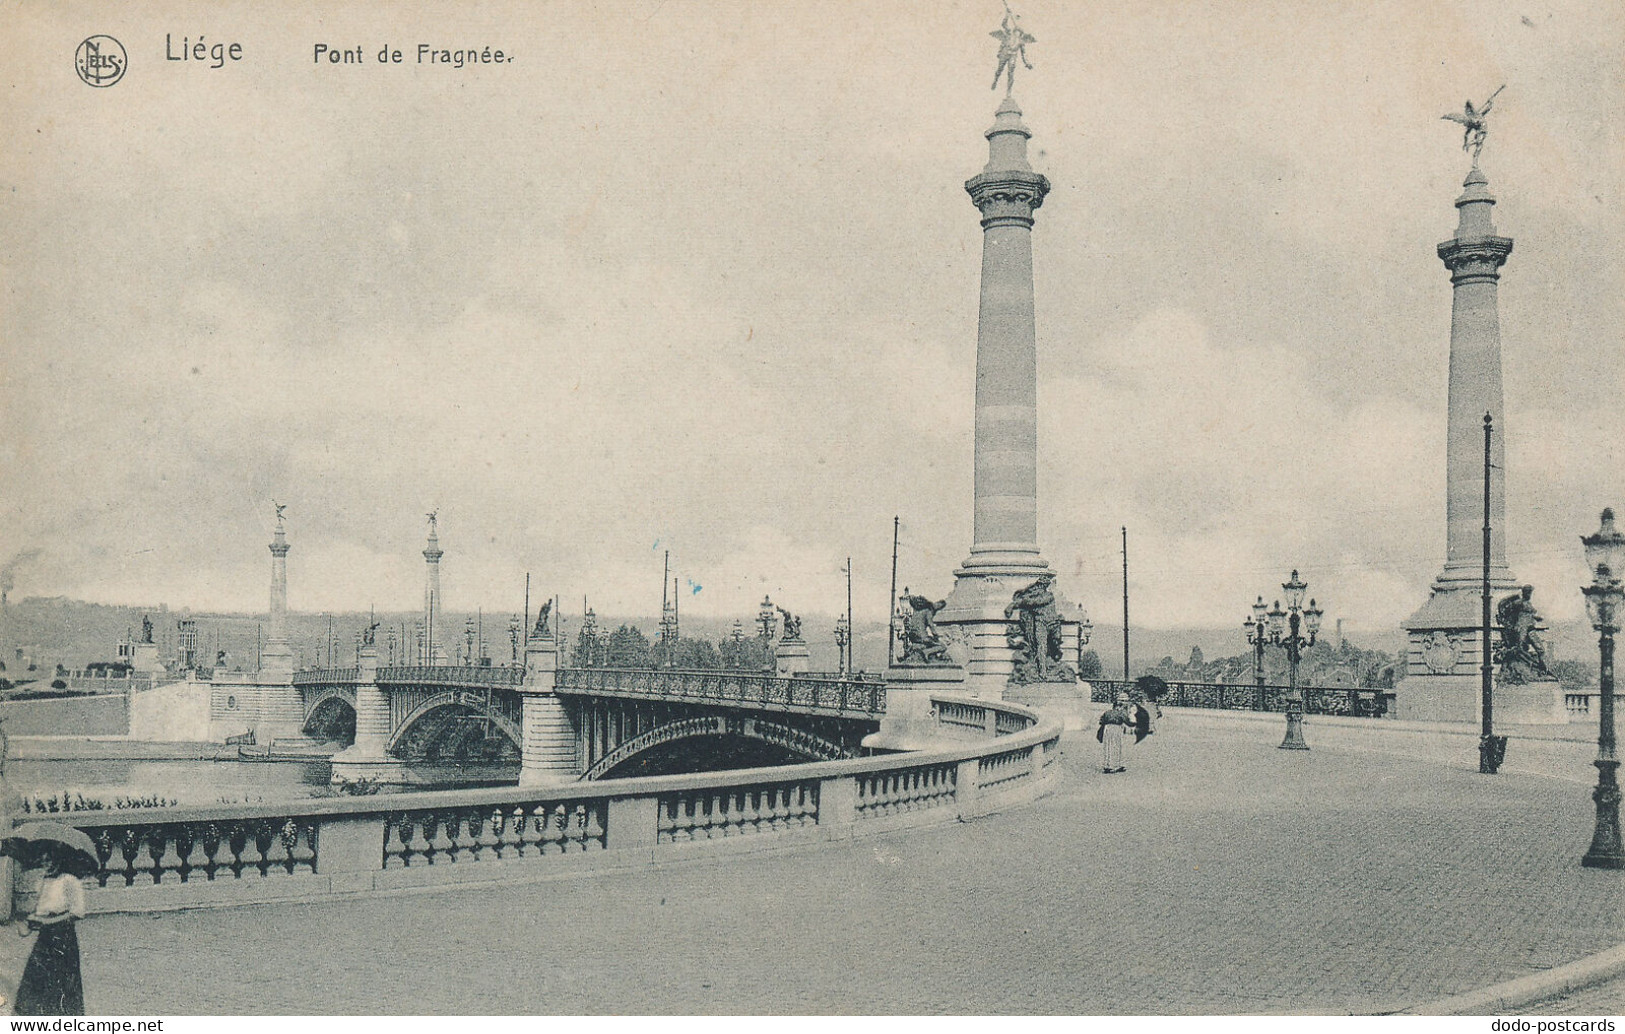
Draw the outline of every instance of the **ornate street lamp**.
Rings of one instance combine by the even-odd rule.
[[[1592,845],[1582,859],[1583,867],[1625,869],[1625,848],[1622,844],[1619,809],[1621,794],[1617,780],[1619,761],[1616,754],[1614,707],[1614,641],[1619,628],[1619,609],[1625,590],[1614,572],[1625,571],[1625,538],[1615,526],[1613,509],[1603,510],[1599,532],[1582,538],[1588,567],[1593,571],[1593,584],[1582,588],[1590,620],[1599,635],[1599,690],[1600,694],[1598,756],[1593,765],[1598,769],[1598,784],[1592,795],[1597,808]]]
[[[508,632],[511,648],[511,665],[517,665],[519,658],[519,645],[522,628],[522,622],[519,616],[515,615],[510,618],[508,626]]]
[[[834,635],[839,654],[839,670],[842,675],[846,674],[850,668],[847,651],[851,640],[851,629],[844,614],[837,618],[834,629]]]
[[[1263,616],[1267,623],[1269,644],[1285,649],[1289,665],[1288,693],[1286,701],[1287,730],[1279,749],[1309,750],[1302,734],[1303,699],[1298,687],[1298,668],[1304,647],[1315,645],[1323,612],[1312,598],[1304,607],[1303,601],[1308,585],[1299,579],[1298,571],[1294,569],[1288,582],[1281,585],[1287,600],[1287,610],[1283,611],[1279,601]],[[1255,615],[1262,605],[1261,597],[1254,607]]]
[[[1079,612],[1077,662],[1078,669],[1081,675],[1085,648],[1091,640],[1093,625],[1080,602],[1077,606]]]
[[[771,644],[776,625],[776,613],[775,608],[768,596],[764,596],[764,600],[759,608],[757,622],[761,628],[761,638]]]
[[[1267,624],[1268,606],[1264,603],[1262,596],[1258,596],[1256,602],[1252,606],[1252,615],[1244,621],[1246,640],[1254,649],[1255,671],[1255,684],[1257,693],[1258,707],[1263,708],[1265,684],[1263,665],[1264,649],[1269,640]]]

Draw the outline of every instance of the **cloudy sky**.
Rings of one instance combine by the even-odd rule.
[[[421,596],[423,512],[440,510],[447,606],[516,610],[524,581],[611,612],[653,611],[665,549],[683,577],[689,614],[744,614],[767,591],[797,610],[834,612],[851,554],[860,619],[884,615],[893,514],[902,516],[901,583],[940,596],[970,544],[972,402],[980,228],[961,184],[985,162],[997,2],[624,3],[8,6],[0,134],[4,307],[0,317],[0,547],[17,593],[252,611],[264,606],[272,498],[289,504],[293,608],[411,608]],[[1505,83],[1483,160],[1513,252],[1500,286],[1507,400],[1509,560],[1555,619],[1580,613],[1578,536],[1625,496],[1620,394],[1624,381],[1625,7],[1598,1],[1029,3],[1021,7],[1036,70],[1017,79],[1036,164],[1055,184],[1034,231],[1041,404],[1040,539],[1069,596],[1104,618],[1116,612],[1119,526],[1129,527],[1136,620],[1163,627],[1232,624],[1298,566],[1332,618],[1386,633],[1420,603],[1443,560],[1445,383],[1451,288],[1433,247],[1451,235],[1466,157],[1446,112]],[[74,47],[93,32],[117,37],[130,54],[123,81],[95,90],[75,78]],[[166,61],[165,36],[243,45],[240,63]],[[417,63],[416,46],[505,50],[512,62],[460,69]],[[315,43],[363,51],[360,66],[312,61]],[[383,45],[403,50],[402,65],[376,64]]]

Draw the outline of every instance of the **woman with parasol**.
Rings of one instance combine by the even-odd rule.
[[[90,838],[81,831],[54,823],[31,823],[19,827],[4,842],[5,853],[17,858],[27,867],[44,869],[34,910],[17,927],[23,937],[37,931],[38,936],[24,968],[13,1009],[15,1015],[84,1015],[84,1000],[76,922],[87,914],[82,876],[95,873],[100,865]]]

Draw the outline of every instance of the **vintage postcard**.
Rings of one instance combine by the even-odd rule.
[[[621,0],[276,4],[14,0],[0,6],[0,729],[0,887],[19,935],[0,946],[0,994],[19,1015],[242,1015],[1618,1015],[1625,1007],[1625,856],[1620,843],[1612,650],[1621,598],[1625,349],[1625,9],[1610,0],[1067,3],[1056,0]]]

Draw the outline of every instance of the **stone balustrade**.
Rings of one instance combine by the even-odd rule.
[[[58,817],[85,831],[97,846],[101,869],[86,880],[92,912],[135,911],[281,900],[302,900],[436,884],[528,880],[563,873],[644,866],[726,848],[748,850],[824,841],[976,816],[1034,799],[1047,791],[1061,726],[1017,705],[934,696],[931,703],[944,732],[942,748],[760,769],[536,786],[317,799],[268,804],[78,813]],[[966,728],[983,730],[979,740],[964,741]]]

